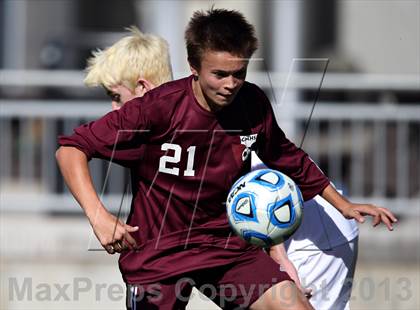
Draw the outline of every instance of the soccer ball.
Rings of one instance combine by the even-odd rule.
[[[234,232],[246,241],[252,244],[264,247],[267,247],[284,242],[294,233],[301,223],[303,201],[301,193],[294,181],[284,174],[278,171],[270,169],[261,169],[250,172],[236,181],[229,192],[226,204],[229,222]]]

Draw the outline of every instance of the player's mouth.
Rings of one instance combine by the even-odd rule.
[[[224,94],[218,93],[217,95],[225,100],[227,100],[227,101],[231,99],[233,97],[233,93],[228,94]]]

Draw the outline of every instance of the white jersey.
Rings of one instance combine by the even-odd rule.
[[[319,195],[304,203],[302,223],[298,229],[293,235],[285,244],[288,254],[301,250],[318,250],[327,251],[338,246],[349,242],[358,236],[358,227],[357,223],[354,219],[350,220],[344,218],[340,212]]]
[[[302,286],[312,289],[312,296],[309,300],[314,309],[319,310],[329,309],[334,310],[348,310],[357,255],[358,231],[357,221],[345,219],[340,212],[324,199],[318,195],[312,199],[304,202],[302,223],[290,239],[285,242],[288,257],[297,270]],[[251,161],[252,170],[259,169],[266,167],[253,151]]]

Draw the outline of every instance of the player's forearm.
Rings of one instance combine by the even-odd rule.
[[[70,191],[82,208],[89,219],[93,219],[98,208],[103,208],[99,198],[94,188],[89,169],[86,155],[75,147],[71,147],[61,146],[56,153],[56,158],[63,177]]]
[[[350,202],[342,195],[330,184],[323,191],[321,195],[327,201],[343,214],[344,214],[346,209],[351,207],[350,206]]]
[[[269,255],[278,263],[281,265],[285,262],[289,260],[284,244],[277,244],[279,245],[272,246],[269,251]]]

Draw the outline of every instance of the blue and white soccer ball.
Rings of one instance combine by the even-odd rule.
[[[226,204],[229,222],[235,233],[248,242],[257,246],[267,247],[284,242],[294,233],[301,223],[303,201],[301,193],[294,181],[284,174],[278,171],[270,169],[262,169],[253,171],[241,177],[232,187],[228,195]]]

